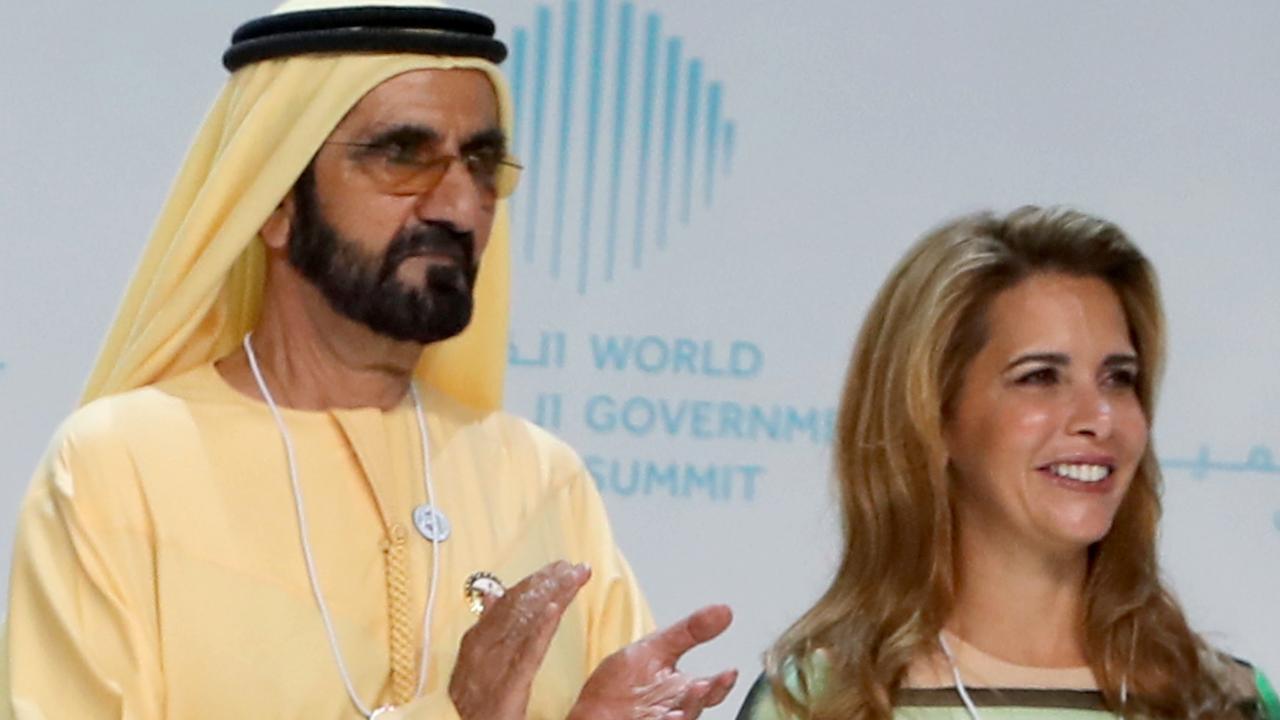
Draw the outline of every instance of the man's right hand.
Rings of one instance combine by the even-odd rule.
[[[485,601],[486,608],[474,626],[463,635],[457,660],[449,683],[449,696],[463,720],[525,720],[533,681],[566,608],[591,575],[589,567],[559,561],[545,566],[511,588],[499,599],[489,595]]]

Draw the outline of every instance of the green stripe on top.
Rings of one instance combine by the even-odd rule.
[[[1015,718],[1033,718],[1047,720],[1114,720],[1115,716],[1106,711],[1101,693],[1093,690],[970,688],[968,692],[975,705],[981,708],[982,720],[1011,720]],[[898,720],[971,720],[955,688],[918,689],[900,689],[895,697],[894,718]],[[786,720],[788,716],[782,713],[775,704],[766,678],[762,674],[753,686],[738,716],[738,720]]]
[[[1093,690],[969,688],[968,692],[975,705],[980,708],[983,720],[1012,720],[1016,718],[1031,718],[1041,720],[1114,720],[1115,716],[1105,709],[1101,692]],[[926,689],[906,688],[898,691],[895,697],[894,720],[971,720],[955,688]],[[737,716],[738,720],[788,720],[775,704],[766,678],[762,674],[753,686]],[[1254,675],[1257,698],[1240,701],[1246,716],[1264,720],[1280,720],[1280,696],[1264,674],[1255,668]]]
[[[1262,714],[1262,720],[1280,720],[1280,697],[1265,675],[1260,669],[1255,668],[1254,672],[1255,682],[1258,691],[1259,703]]]

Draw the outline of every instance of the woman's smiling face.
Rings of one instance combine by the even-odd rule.
[[[946,423],[948,455],[957,475],[953,502],[961,533],[981,525],[981,535],[1035,545],[1052,552],[1080,550],[1106,536],[1148,442],[1148,422],[1135,388],[1140,367],[1119,297],[1103,279],[1043,272],[1032,275],[995,296],[986,310],[986,343],[970,362]]]

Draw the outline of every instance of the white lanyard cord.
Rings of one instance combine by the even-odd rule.
[[[430,541],[432,552],[432,563],[428,595],[422,623],[423,646],[418,679],[414,693],[415,698],[420,696],[426,684],[430,659],[430,620],[433,615],[437,592],[440,563],[440,546],[442,539]],[[414,404],[421,447],[427,503],[435,509],[434,491],[431,468],[430,446],[422,402],[416,384],[410,383],[410,389]]]
[[[939,644],[950,667],[957,692],[960,696],[968,714],[972,720],[981,720],[981,716],[969,695],[952,652],[944,636],[940,633],[938,637]],[[1120,690],[1120,698],[1122,709],[1127,703],[1127,678],[1123,678]]]
[[[957,692],[969,715],[972,720],[981,720],[980,714],[968,693],[951,650],[943,635],[939,633],[938,641],[950,667]]]
[[[371,710],[359,699],[348,671],[335,629],[321,589],[309,540],[309,530],[298,475],[296,458],[291,436],[260,370],[251,341],[251,333],[247,333],[242,342],[252,372],[258,387],[278,429],[285,450],[303,553],[311,589],[322,619],[330,647],[349,698],[359,713],[366,718],[372,718],[387,708]],[[432,542],[432,573],[423,620],[423,646],[418,683],[413,696],[419,696],[425,683],[428,669],[430,620],[435,603],[439,563],[439,545]],[[415,408],[423,454],[424,480],[428,503],[434,507],[434,498],[428,440],[422,404],[416,386],[411,384],[410,389]]]

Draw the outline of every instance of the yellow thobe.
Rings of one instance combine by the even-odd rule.
[[[151,386],[97,400],[76,411],[59,431],[23,503],[15,551],[9,610],[9,685],[17,718],[357,718],[343,685],[309,584],[283,444],[266,406],[233,390],[210,364]],[[534,684],[528,716],[562,720],[588,675],[605,655],[651,630],[652,619],[631,572],[614,543],[599,495],[578,457],[567,446],[528,422],[500,412],[478,414],[433,391],[423,393],[436,504],[452,521],[452,535],[441,544],[438,595],[431,624],[429,677],[422,697],[401,707],[395,718],[454,717],[446,691],[461,636],[473,623],[461,589],[468,574],[487,569],[509,585],[555,559],[590,563],[594,575],[569,607]],[[354,686],[364,704],[373,707],[394,702],[408,675],[416,682],[431,561],[431,546],[414,528],[411,511],[425,500],[420,442],[412,402],[388,410],[281,411],[295,446],[299,478],[317,573]]]

